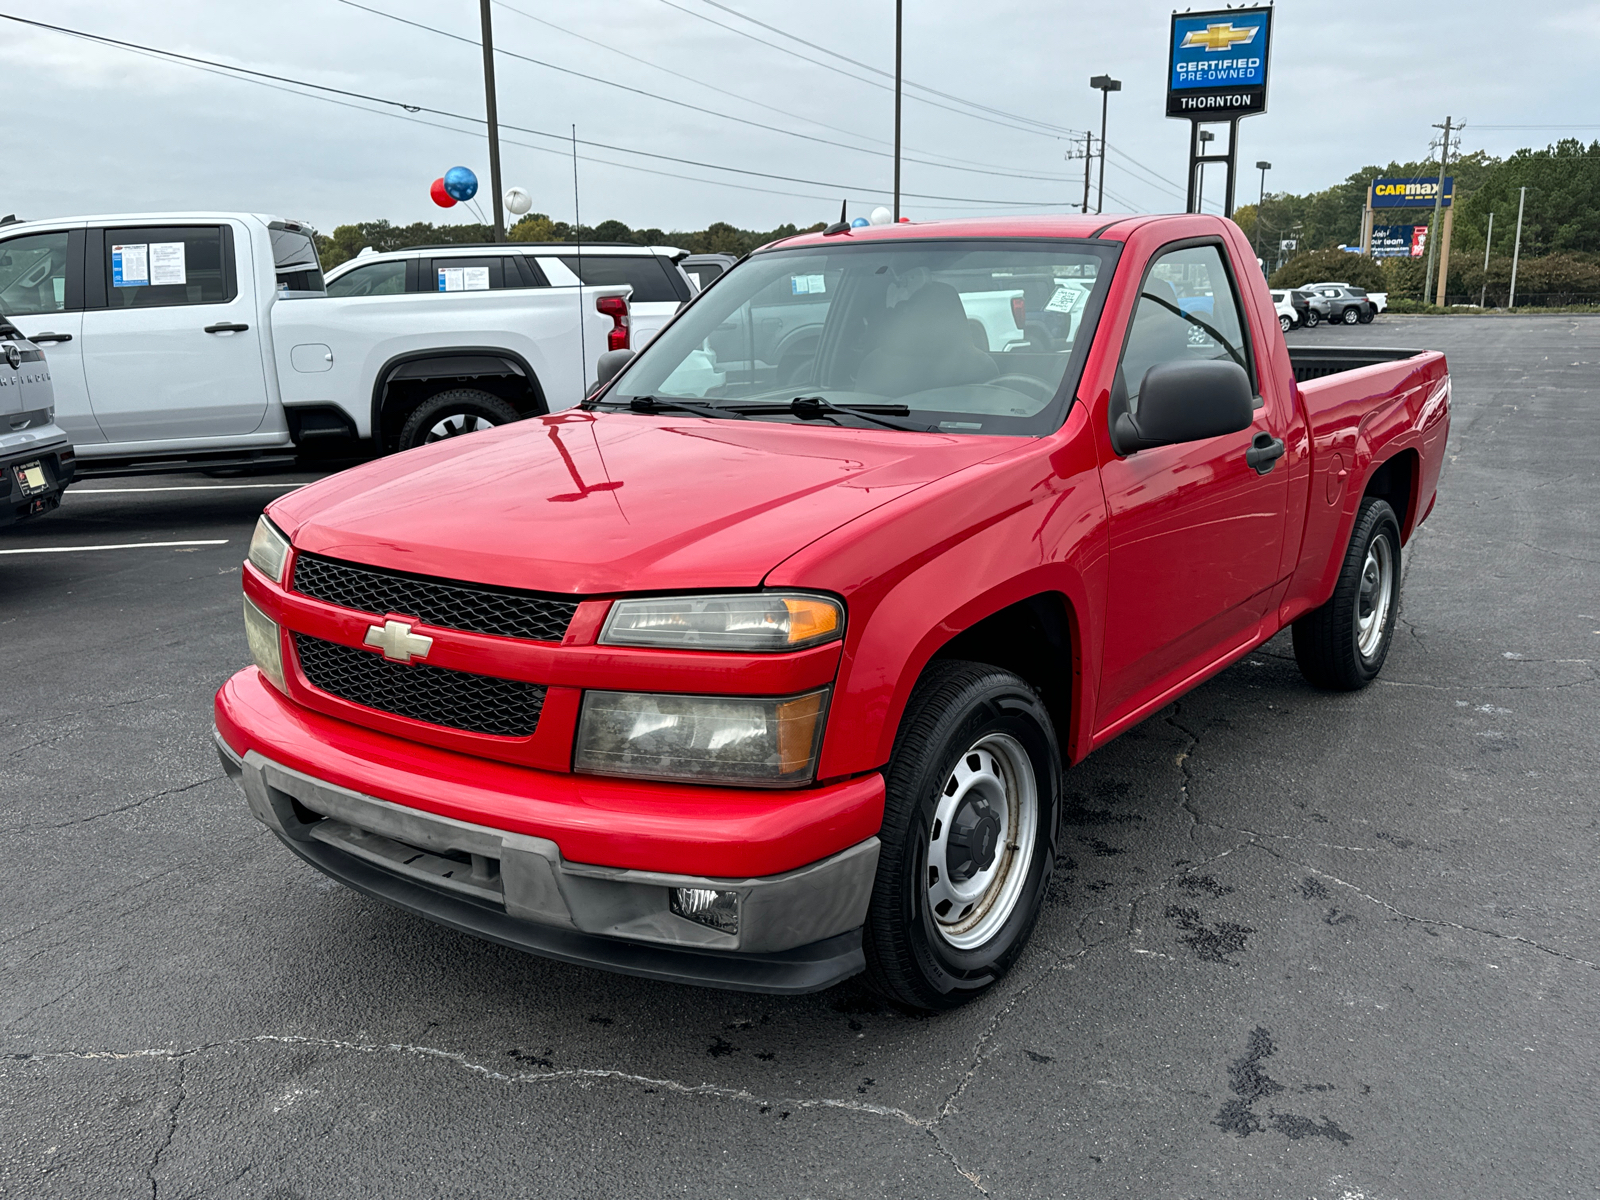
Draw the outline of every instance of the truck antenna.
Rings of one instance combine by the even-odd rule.
[[[572,124],[571,132],[574,191],[574,233],[577,249],[577,269],[574,273],[578,279],[579,320],[578,325],[580,340],[580,389],[587,397],[587,360],[584,328],[585,310],[582,273],[583,264],[582,259],[581,212],[579,201],[579,186],[578,157],[575,124]]]

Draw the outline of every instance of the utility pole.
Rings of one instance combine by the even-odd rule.
[[[1102,91],[1102,129],[1101,133],[1099,181],[1096,212],[1103,212],[1107,119],[1109,94],[1113,91],[1120,91],[1122,85],[1120,81],[1112,78],[1108,75],[1100,75],[1091,78],[1090,83],[1091,87]]]
[[[1424,282],[1424,304],[1433,303],[1433,275],[1439,248],[1445,181],[1453,120],[1448,116],[1442,126],[1436,125],[1432,127],[1442,129],[1440,169],[1436,192],[1434,215],[1428,234],[1428,257],[1427,270]]]
[[[491,0],[480,0],[480,5],[486,100],[486,110],[495,242],[502,243],[507,241],[504,214],[498,131],[497,106],[491,21]]]
[[[1510,286],[1507,309],[1514,308],[1516,280],[1520,253],[1520,240],[1522,228],[1526,187],[1520,187],[1519,192],[1519,203]]]
[[[901,123],[902,101],[902,0],[896,0],[895,17],[895,90],[894,113],[894,173],[893,220],[898,225],[901,215]],[[489,0],[483,0],[484,5],[488,4]]]
[[[1084,154],[1085,164],[1084,191],[1083,195],[1082,212],[1087,214],[1091,183],[1091,171],[1093,155],[1093,138],[1092,131],[1085,131],[1086,142]]]
[[[1483,285],[1480,291],[1480,308],[1484,307],[1486,297],[1487,277],[1490,259],[1490,250],[1492,243],[1492,233],[1494,214],[1492,209],[1488,217],[1488,224],[1486,239],[1483,274]]]
[[[1264,184],[1266,172],[1272,168],[1272,164],[1268,161],[1262,160],[1254,164],[1261,173],[1260,178],[1260,187],[1255,226],[1255,232],[1256,236],[1252,238],[1252,246],[1255,250],[1258,258],[1263,257],[1260,247],[1260,233],[1262,229],[1262,213],[1264,206]]]

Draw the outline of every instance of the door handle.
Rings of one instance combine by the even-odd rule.
[[[36,344],[48,342],[54,343],[71,341],[73,335],[65,333],[42,332],[31,336],[28,340],[32,341]]]
[[[204,328],[204,332],[210,334],[230,332],[245,332],[250,327],[246,324],[227,322],[220,322]]]
[[[1270,433],[1263,431],[1255,434],[1252,443],[1245,456],[1247,464],[1255,469],[1258,475],[1264,475],[1272,470],[1278,458],[1286,452],[1286,445],[1284,440],[1273,437]]]

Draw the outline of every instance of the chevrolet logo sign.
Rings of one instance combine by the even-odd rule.
[[[415,659],[425,659],[433,643],[434,639],[413,633],[411,624],[390,619],[385,621],[383,625],[370,627],[365,635],[364,644],[369,647],[380,649],[387,660],[408,663]]]
[[[1237,28],[1231,22],[1226,24],[1211,24],[1204,31],[1194,30],[1187,33],[1182,44],[1182,48],[1204,46],[1207,52],[1223,52],[1231,49],[1236,45],[1251,43],[1258,32],[1259,27]]]

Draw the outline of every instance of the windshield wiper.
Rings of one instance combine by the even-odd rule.
[[[662,400],[652,395],[630,397],[625,406],[633,411],[647,414],[678,411],[698,416],[725,419],[749,419],[741,413],[710,405],[705,405],[675,400]]]
[[[804,420],[818,419],[833,413],[846,414],[892,429],[915,432],[928,432],[927,428],[896,421],[888,420],[877,414],[909,415],[911,409],[905,404],[891,404],[864,406],[849,406],[836,404],[820,396],[801,396],[793,399],[788,407],[796,416]]]

